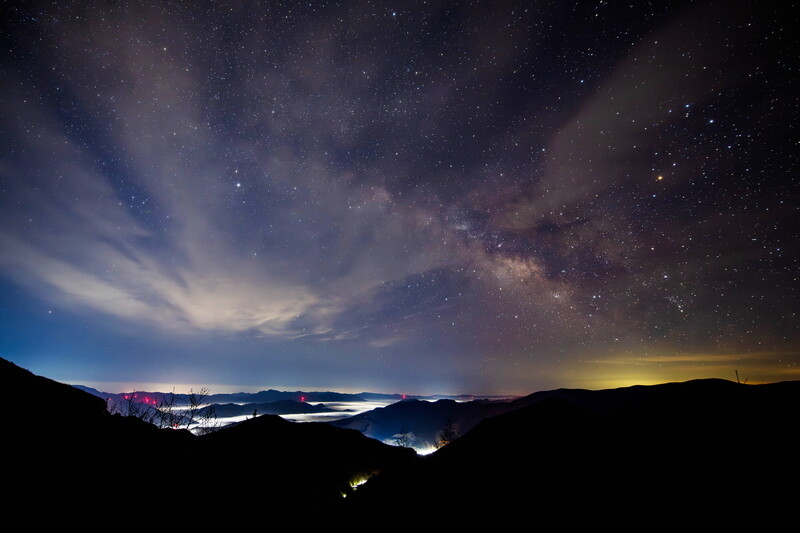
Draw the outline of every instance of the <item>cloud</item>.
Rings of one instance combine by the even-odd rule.
[[[310,123],[301,108],[313,99],[313,94],[293,94],[291,110],[247,93],[262,90],[251,80],[230,81],[229,89],[263,105],[249,110],[265,119],[258,126],[277,133],[267,148],[247,134],[231,134],[221,126],[244,130],[253,116],[236,112],[212,124],[219,103],[205,78],[218,63],[216,58],[201,66],[184,66],[190,39],[162,46],[143,28],[123,17],[110,27],[90,17],[88,26],[64,24],[62,31],[71,37],[48,59],[64,71],[77,70],[83,75],[58,78],[59,88],[83,116],[63,116],[30,93],[5,100],[4,123],[20,155],[2,170],[10,178],[11,194],[23,200],[3,214],[1,268],[52,301],[178,331],[256,332],[263,337],[288,339],[314,334],[344,335],[333,329],[337,316],[384,284],[445,265],[464,256],[461,244],[440,224],[436,211],[406,202],[381,185],[359,182],[324,161],[324,147],[305,154],[291,142],[294,135],[304,138],[323,133],[318,122]],[[309,66],[288,76],[311,92],[330,86],[332,72]],[[344,101],[357,99],[362,87],[333,80]],[[263,77],[269,87],[273,69],[263,67],[252,76]],[[332,146],[336,150],[339,137],[330,131]],[[198,30],[188,24],[184,29],[188,36]],[[286,120],[287,112],[302,120]],[[274,120],[272,110],[282,110]]]

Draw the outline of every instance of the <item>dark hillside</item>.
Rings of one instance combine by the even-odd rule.
[[[5,360],[0,360],[0,400],[9,413],[4,420],[4,485],[14,488],[4,503],[7,516],[29,513],[32,505],[47,507],[49,517],[86,519],[108,509],[125,509],[125,522],[155,523],[201,512],[226,514],[234,510],[258,508],[267,503],[284,512],[313,508],[318,512],[335,510],[344,500],[341,495],[351,491],[349,483],[393,465],[417,459],[413,451],[388,446],[353,431],[318,423],[296,424],[274,416],[258,417],[200,438],[184,430],[159,429],[138,419],[108,414],[103,400],[75,388],[33,374]],[[235,515],[229,521],[238,522],[241,515]]]
[[[380,440],[390,440],[404,429],[412,435],[412,444],[419,447],[432,446],[438,435],[449,420],[453,423],[458,432],[465,433],[483,419],[517,408],[516,405],[503,402],[473,401],[460,403],[453,400],[440,400],[433,402],[414,400],[406,400],[384,407],[375,409],[344,419],[332,422],[335,426],[359,430],[368,436]]]
[[[651,520],[655,517],[721,516],[738,511],[767,513],[786,504],[793,506],[797,491],[783,482],[796,483],[798,474],[795,429],[800,411],[800,382],[759,385],[741,385],[721,380],[702,380],[689,382],[601,391],[555,391],[541,394],[528,406],[483,421],[466,435],[419,462],[416,468],[381,474],[359,491],[353,502],[366,509],[379,510],[388,506],[414,505],[452,522],[489,509],[506,509],[511,516],[528,516],[585,526],[615,518],[619,523]],[[413,495],[422,490],[433,496],[420,502]],[[443,517],[439,509],[454,509]]]

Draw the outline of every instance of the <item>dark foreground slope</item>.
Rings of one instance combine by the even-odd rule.
[[[800,412],[800,381],[763,385],[742,385],[721,380],[701,380],[689,382],[603,391],[557,391],[528,398],[528,406],[480,422],[471,432],[409,468],[377,475],[349,501],[355,511],[379,513],[412,508],[431,517],[428,525],[467,523],[478,517],[490,517],[495,521],[526,519],[527,523],[590,526],[601,524],[649,526],[667,520],[731,520],[763,521],[796,508],[798,474],[796,429]]]
[[[357,432],[318,423],[296,424],[268,414],[199,438],[184,430],[162,430],[134,418],[108,414],[103,400],[67,385],[37,376],[0,358],[0,401],[7,413],[3,420],[3,483],[12,492],[2,501],[5,516],[24,515],[28,524],[43,517],[60,520],[79,519],[88,524],[109,513],[118,514],[116,522],[102,522],[105,528],[139,521],[145,524],[167,520],[224,517],[228,525],[252,518],[254,511],[272,510],[276,516],[313,508],[316,513],[300,515],[297,524],[312,520],[325,511],[334,511],[344,501],[341,495],[350,491],[350,481],[415,458],[413,451],[384,445]]]

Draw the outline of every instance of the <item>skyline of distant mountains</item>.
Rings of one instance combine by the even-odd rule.
[[[427,401],[436,401],[442,399],[450,399],[458,401],[487,400],[497,401],[514,399],[520,397],[512,395],[471,395],[467,394],[453,395],[440,394],[428,395],[422,395],[370,392],[366,391],[358,393],[344,393],[333,391],[283,391],[270,388],[253,393],[242,392],[230,393],[212,393],[208,395],[207,400],[212,403],[256,403],[271,402],[283,400],[293,400],[309,402],[351,402],[355,401],[392,400],[399,401],[412,399]],[[158,397],[173,393],[160,391],[133,390],[119,393],[112,393],[101,391],[95,388],[79,384],[71,384],[76,388],[105,399],[110,398],[122,397],[126,394],[136,393]],[[189,395],[185,393],[174,393],[177,398],[183,398]]]
[[[281,416],[323,414],[333,416],[327,421],[340,427],[357,430],[369,437],[388,443],[394,443],[396,434],[408,432],[407,444],[421,452],[435,446],[436,437],[448,420],[459,431],[466,431],[486,417],[509,410],[506,398],[488,397],[476,400],[473,396],[465,395],[450,397],[442,395],[421,396],[365,392],[358,394],[341,393],[332,391],[281,391],[270,389],[252,393],[229,393],[209,394],[203,398],[203,404],[214,404],[213,416],[219,419],[268,414]],[[188,405],[188,394],[141,391],[122,393],[106,393],[93,388],[80,385],[72,385],[77,389],[87,392],[106,401],[111,411],[125,413],[127,402],[134,401],[153,407],[162,402],[171,400],[178,405]],[[367,404],[382,401],[386,406],[365,410],[331,407],[327,405],[344,403]],[[202,409],[197,415],[208,415],[209,409]]]

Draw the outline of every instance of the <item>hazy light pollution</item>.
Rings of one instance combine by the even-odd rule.
[[[739,374],[752,382],[798,379],[798,79],[796,14],[788,3],[666,2],[370,2],[70,2],[5,2],[0,9],[0,355],[47,377],[73,382],[184,383],[236,388],[314,388],[420,393],[524,393],[561,386],[595,388]]]

